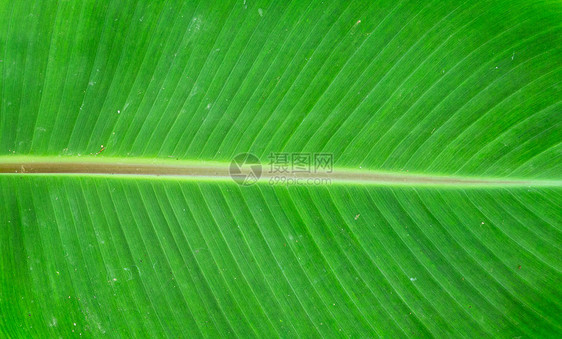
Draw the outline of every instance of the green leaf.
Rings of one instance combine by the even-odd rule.
[[[214,1],[21,1],[0,1],[0,336],[240,337],[560,337],[562,333],[562,142],[562,100],[562,4],[550,1],[432,1]],[[333,173],[293,173],[284,181],[270,169],[270,155],[327,154],[334,156]],[[254,154],[262,163],[259,182],[231,180],[231,161],[242,153]]]

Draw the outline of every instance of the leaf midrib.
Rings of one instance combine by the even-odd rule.
[[[9,156],[0,158],[0,174],[7,175],[83,175],[140,176],[157,177],[164,176],[180,178],[204,178],[216,180],[232,180],[229,173],[229,163],[223,162],[215,162],[157,159],[131,158],[97,157],[89,156],[77,161],[75,157],[28,157]],[[263,171],[259,182],[266,182],[275,177],[282,177],[301,180],[299,185],[307,185],[306,180],[311,178],[330,179],[330,183],[385,184],[392,184],[418,186],[422,185],[455,186],[546,186],[557,187],[562,186],[562,180],[552,180],[517,178],[455,176],[413,173],[372,171],[360,169],[334,168],[332,173],[269,173],[267,164],[262,164]]]

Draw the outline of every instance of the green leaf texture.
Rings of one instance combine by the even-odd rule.
[[[252,1],[0,0],[0,171],[14,173],[0,173],[0,337],[381,337],[562,337],[562,3],[558,1]],[[265,166],[271,152],[313,152],[334,154],[336,172],[350,180],[336,180],[330,185],[274,186],[263,180],[250,188],[237,185],[224,173],[233,157],[246,151],[257,155]],[[212,164],[208,173],[196,176],[125,175],[116,168],[121,163],[190,168]],[[68,162],[80,163],[85,173],[25,173],[27,164],[44,163],[57,172],[68,172]],[[105,164],[118,175],[96,172],[92,164]],[[393,180],[360,179],[378,173]],[[441,183],[414,178],[443,178]]]

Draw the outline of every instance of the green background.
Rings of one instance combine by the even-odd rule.
[[[67,160],[120,162],[175,161],[179,164],[213,162],[225,167],[237,153],[252,152],[265,162],[270,152],[322,152],[335,154],[335,171],[355,170],[499,180],[496,186],[349,183],[337,182],[328,186],[273,187],[264,183],[242,188],[227,178],[209,179],[129,176],[0,174],[0,337],[48,336],[223,337],[560,337],[562,333],[562,189],[562,101],[562,1],[199,1],[20,1],[0,0],[0,163]],[[525,180],[522,185],[501,180]]]

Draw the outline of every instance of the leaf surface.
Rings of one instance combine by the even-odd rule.
[[[0,1],[0,335],[8,337],[36,336],[245,337],[559,337],[562,333],[562,234],[561,145],[562,5],[555,1],[427,1],[246,1],[186,2],[111,1],[22,1]],[[273,153],[332,153],[335,160],[331,184],[271,185],[268,158]],[[264,173],[260,183],[247,187],[236,184],[228,175],[229,163],[238,153],[254,153],[261,161]]]

